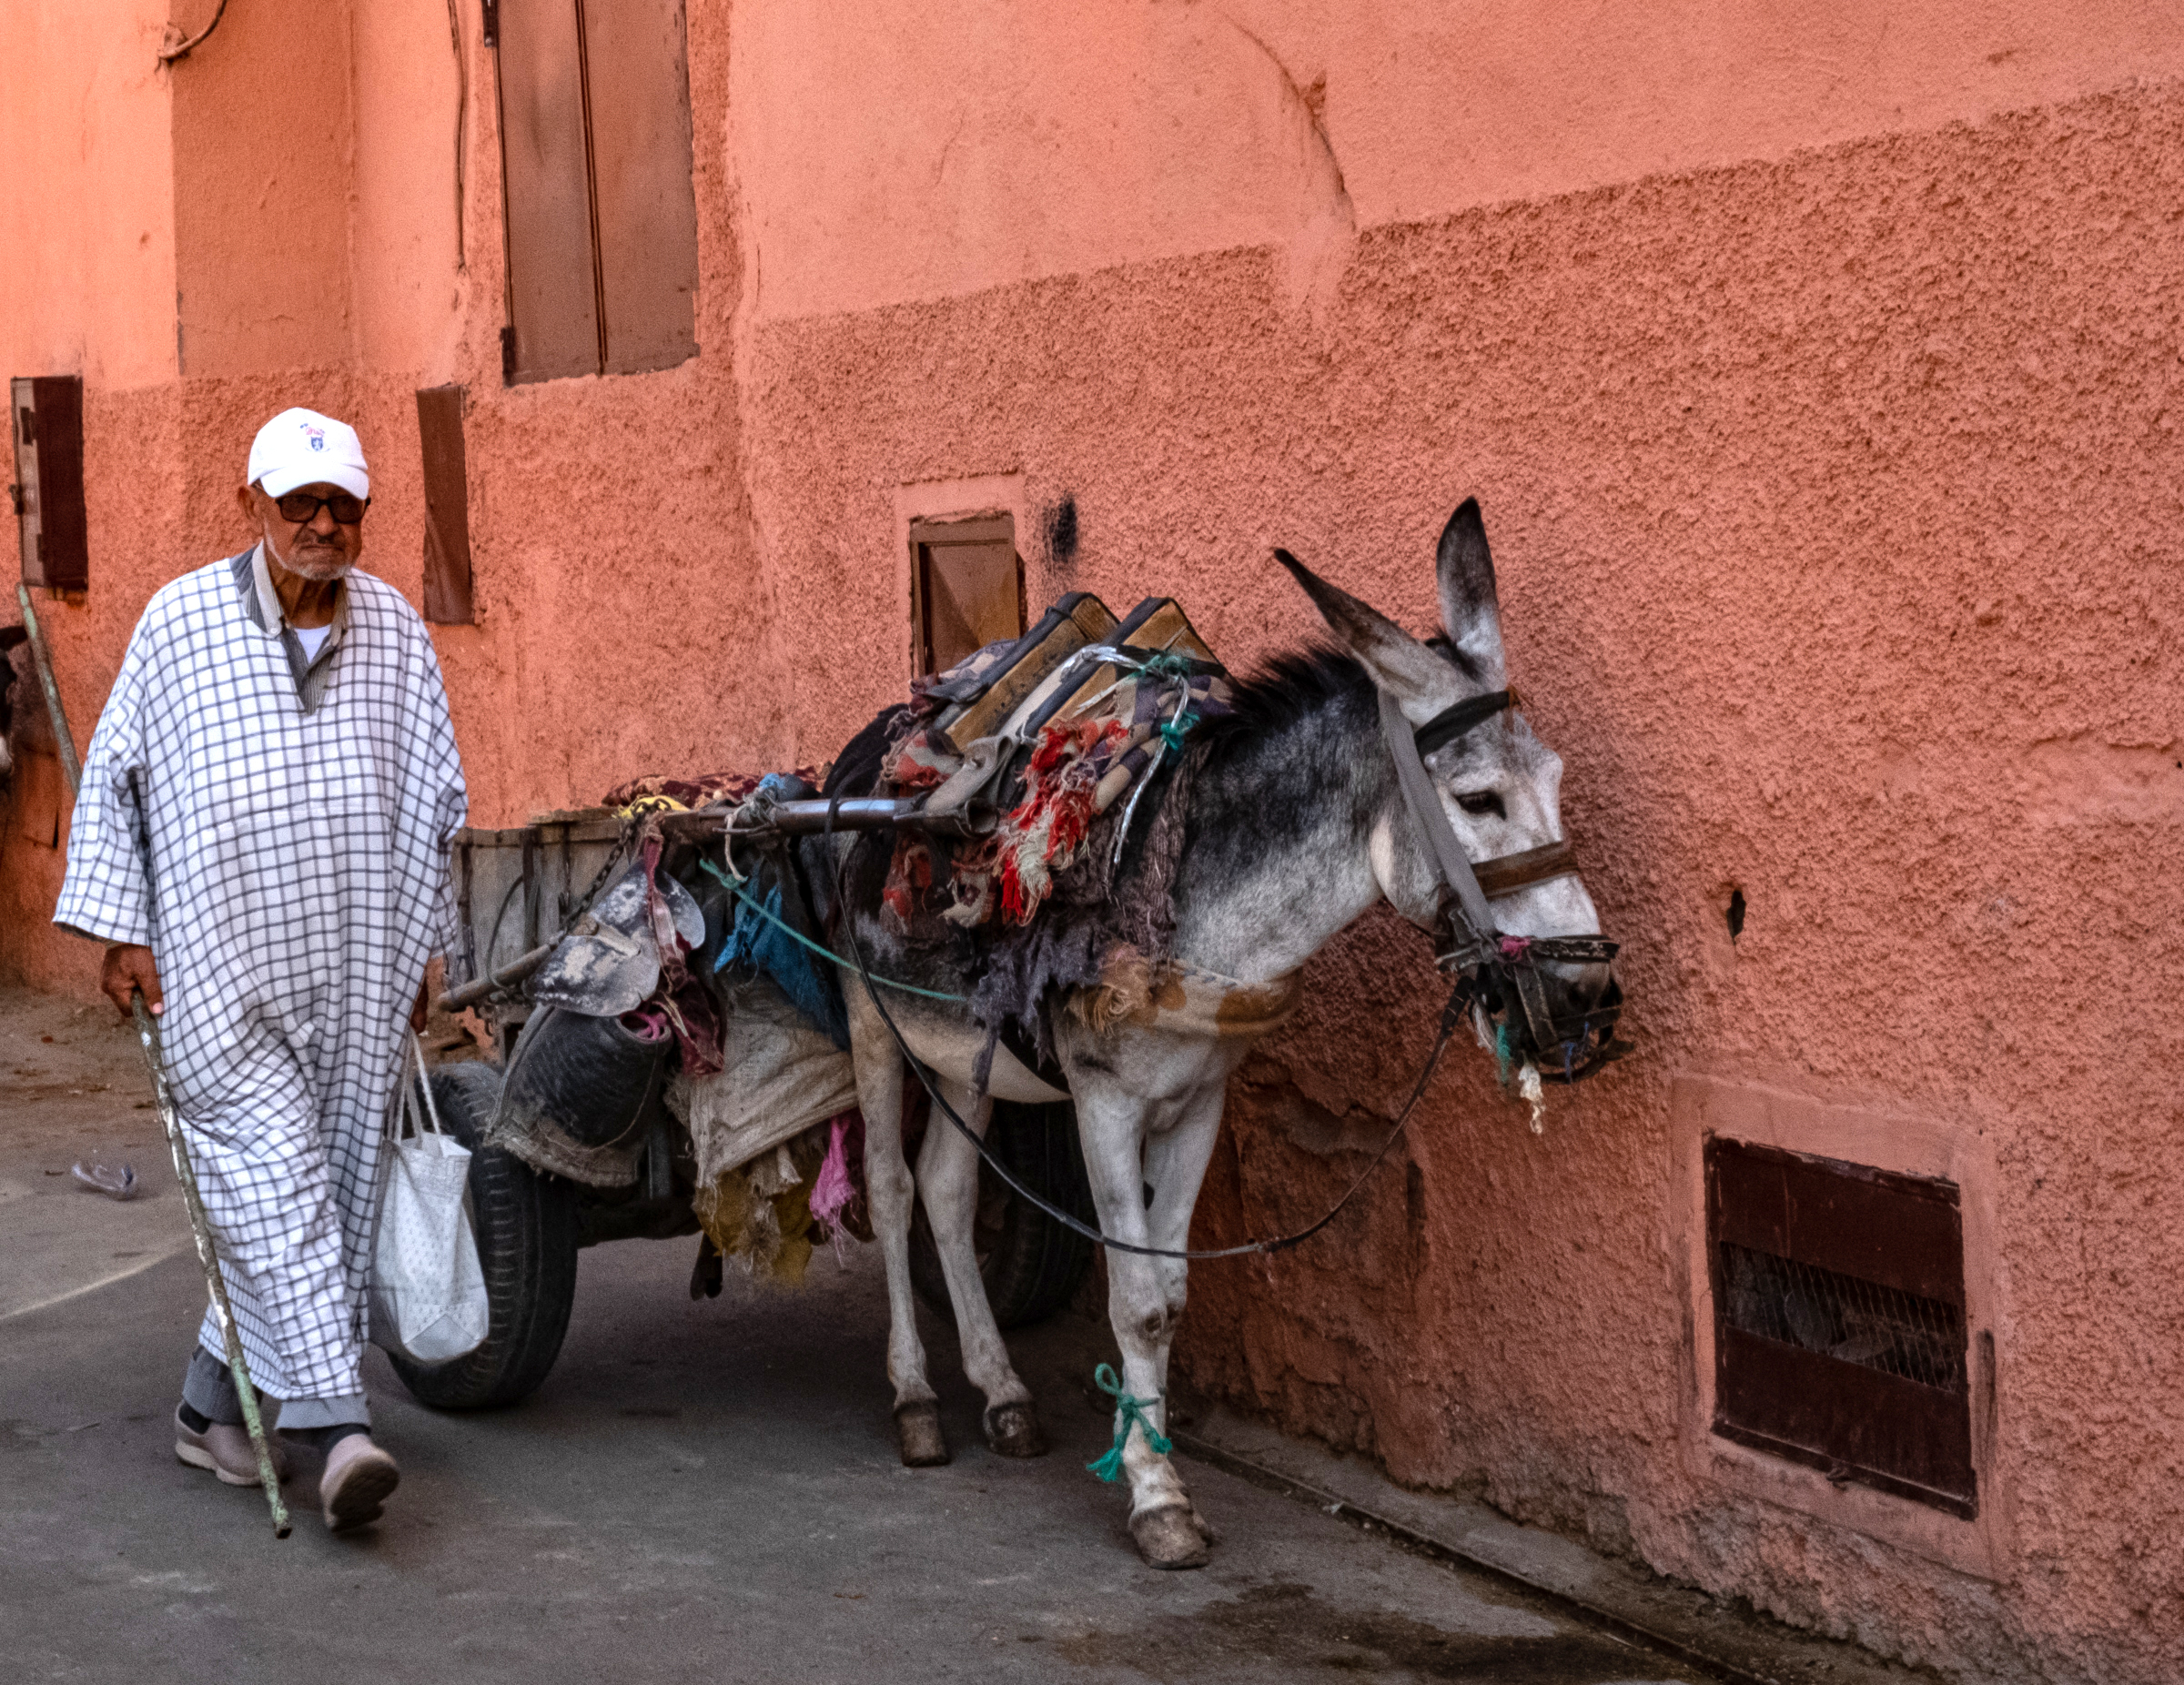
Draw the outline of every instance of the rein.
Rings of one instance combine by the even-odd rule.
[[[1422,758],[1516,705],[1514,694],[1505,690],[1462,701],[1413,731],[1388,693],[1379,692],[1382,733],[1395,762],[1406,805],[1423,832],[1444,886],[1443,920],[1450,940],[1436,964],[1458,978],[1442,1012],[1434,1044],[1405,1103],[1370,1161],[1330,1208],[1310,1226],[1288,1235],[1217,1249],[1168,1249],[1122,1241],[1062,1209],[1026,1186],[945,1100],[931,1074],[915,1054],[885,1002],[858,943],[842,855],[834,859],[835,904],[842,910],[844,942],[869,1000],[933,1104],[1011,1191],[1072,1232],[1112,1249],[1135,1255],[1189,1261],[1274,1254],[1299,1245],[1326,1228],[1370,1179],[1407,1125],[1456,1029],[1475,1006],[1523,1030],[1526,1055],[1560,1049],[1562,1067],[1557,1080],[1574,1081],[1618,1054],[1609,1038],[1620,1010],[1614,992],[1575,1024],[1552,1013],[1539,967],[1542,963],[1612,963],[1619,944],[1596,937],[1516,938],[1500,933],[1488,898],[1576,871],[1569,843],[1562,841],[1472,865],[1453,832]],[[824,834],[831,849],[842,795],[830,802]]]
[[[1205,1260],[1279,1252],[1300,1244],[1329,1226],[1375,1172],[1406,1126],[1447,1045],[1471,1003],[1474,991],[1470,980],[1461,980],[1445,1005],[1433,1048],[1400,1112],[1373,1158],[1332,1207],[1309,1226],[1287,1236],[1217,1249],[1167,1249],[1118,1240],[1056,1206],[1025,1185],[948,1103],[926,1067],[918,1060],[881,997],[856,936],[854,914],[848,903],[844,859],[838,853],[834,860],[836,904],[843,912],[843,934],[867,996],[934,1105],[975,1148],[983,1163],[1020,1197],[1074,1233],[1114,1250],[1141,1256],[1185,1260]],[[825,835],[831,847],[834,833],[831,814]]]

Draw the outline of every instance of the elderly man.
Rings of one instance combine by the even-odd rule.
[[[337,1531],[376,1519],[399,1473],[370,1437],[360,1368],[383,1136],[408,1024],[422,1024],[425,964],[453,932],[448,845],[465,815],[464,786],[435,651],[419,617],[393,588],[356,568],[370,485],[358,437],[342,422],[291,408],[258,432],[238,499],[258,542],[165,586],[144,611],[86,754],[56,923],[108,944],[101,985],[126,1014],[136,989],[162,1021],[165,1053],[254,1384],[279,1402],[279,1434],[325,1454],[320,1496],[327,1524]],[[208,1311],[186,1374],[177,1419],[177,1456],[233,1485],[256,1484],[255,1464],[217,1326]]]

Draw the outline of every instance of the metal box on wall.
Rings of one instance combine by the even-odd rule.
[[[87,525],[83,481],[82,381],[77,376],[15,377],[11,381],[11,434],[15,472],[10,491],[17,518],[24,582],[57,590],[82,590],[88,585]]]

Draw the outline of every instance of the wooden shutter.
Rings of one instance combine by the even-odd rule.
[[[417,399],[426,510],[423,580],[424,612],[427,621],[445,624],[474,623],[467,498],[467,460],[463,427],[464,388],[458,384],[418,390]]]
[[[511,384],[573,375],[635,372],[670,367],[693,355],[697,238],[683,0],[500,0],[498,31],[510,322],[503,372]]]
[[[603,313],[605,373],[626,373],[670,367],[695,354],[694,297],[697,282],[697,243],[684,8],[682,0],[582,0]]]
[[[15,378],[11,382],[11,426],[15,469],[14,497],[17,516],[24,582],[57,590],[83,590],[88,586],[87,520],[83,480],[82,381],[76,376]]]
[[[599,372],[600,328],[585,125],[580,15],[577,0],[500,0],[498,55],[510,327],[513,342],[503,360],[510,384]]]
[[[961,520],[913,522],[910,534],[913,550],[913,615],[920,672],[944,671],[988,642],[1021,636],[1025,628],[1023,568],[1014,543],[1013,517],[1005,515]]]

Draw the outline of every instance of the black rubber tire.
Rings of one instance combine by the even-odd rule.
[[[479,1347],[461,1357],[428,1366],[389,1353],[395,1372],[419,1403],[441,1410],[481,1409],[514,1404],[537,1389],[551,1368],[565,1337],[574,1297],[579,1233],[575,1187],[564,1181],[537,1172],[502,1149],[478,1145],[498,1106],[500,1078],[495,1067],[474,1062],[448,1065],[432,1072],[433,1095],[443,1126],[472,1151],[469,1179],[471,1210],[490,1307],[488,1336]]]
[[[1067,1306],[1093,1260],[1094,1244],[1019,1197],[981,1160],[976,1246],[990,1306],[1001,1329],[1024,1327],[1045,1319]],[[1021,1181],[1055,1205],[1090,1224],[1094,1216],[1071,1104],[1020,1105],[996,1102],[986,1140]],[[952,1306],[922,1201],[914,1213],[910,1256],[912,1282],[922,1299],[940,1316],[952,1316]],[[927,1127],[947,1129],[954,1126],[937,1115]]]

